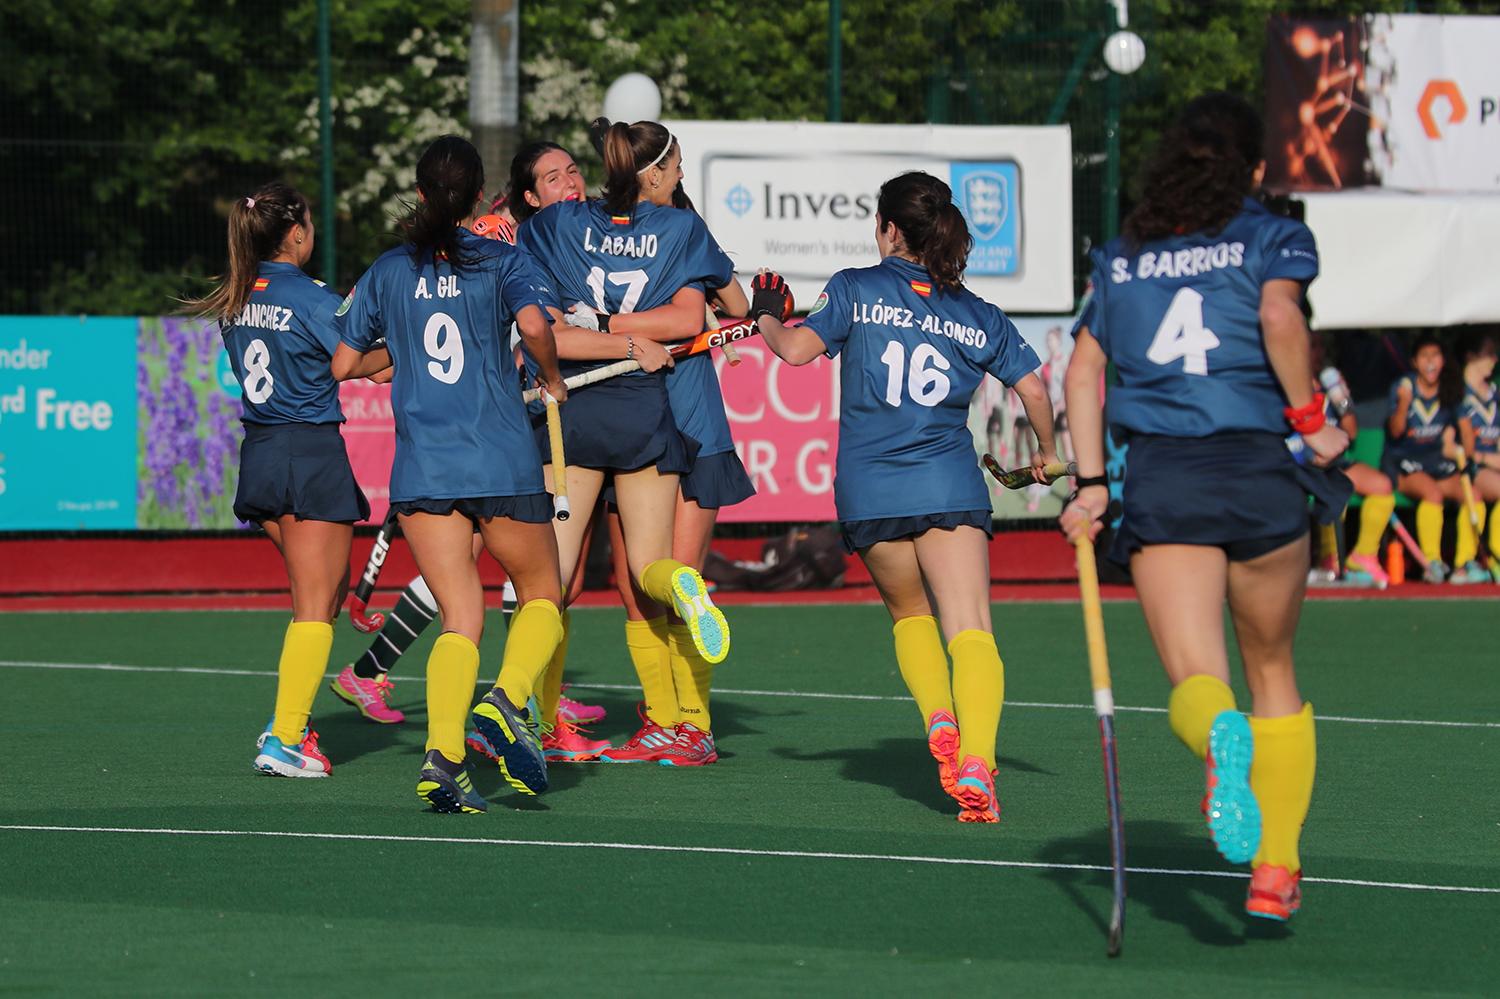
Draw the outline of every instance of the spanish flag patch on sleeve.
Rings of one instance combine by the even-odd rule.
[[[631,216],[627,215],[613,215],[611,218],[612,223],[618,225],[629,225],[631,222]]]
[[[929,282],[925,282],[913,280],[909,284],[915,292],[924,297],[929,297],[933,288]]]
[[[253,292],[260,292],[266,290],[269,285],[269,279],[261,277],[256,279],[253,285]]]

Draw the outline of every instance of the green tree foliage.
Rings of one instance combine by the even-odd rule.
[[[224,219],[231,200],[269,179],[286,179],[318,201],[316,0],[0,0],[0,176],[8,206],[0,216],[0,312],[153,314],[172,308],[172,299],[201,293],[224,264]],[[698,0],[520,0],[524,136],[563,141],[597,174],[583,134],[611,80],[632,69],[650,74],[662,86],[665,117],[714,119],[823,120],[828,108],[828,0]],[[1106,0],[843,0],[842,118],[871,122],[1042,123],[1057,106],[1075,134],[1075,225],[1081,246],[1100,231],[1105,71],[1097,50],[1114,14]],[[411,190],[416,153],[433,136],[466,127],[470,0],[332,0],[337,232],[341,274],[323,276],[341,288],[392,241],[390,222]],[[1184,98],[1209,89],[1236,90],[1258,103],[1266,18],[1288,9],[1280,0],[1134,0],[1130,18],[1149,46],[1146,68],[1123,82],[1125,177],[1130,178],[1160,128]],[[1298,16],[1345,16],[1369,11],[1496,12],[1500,3],[1304,0],[1293,9]],[[491,188],[499,188],[506,165],[490,164]]]

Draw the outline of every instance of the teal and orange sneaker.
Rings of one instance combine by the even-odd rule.
[[[684,565],[673,572],[670,580],[675,612],[688,626],[696,648],[708,663],[715,664],[722,662],[727,656],[730,648],[730,630],[724,614],[714,605],[706,582],[696,570]]]
[[[957,777],[959,766],[958,753],[960,742],[958,725],[952,713],[944,709],[932,713],[927,722],[927,744],[931,755],[938,763],[940,783],[944,792],[956,799]]]
[[[1456,568],[1448,580],[1449,585],[1464,585],[1487,584],[1493,581],[1490,573],[1475,560],[1471,560],[1460,567]]]
[[[1254,866],[1245,906],[1247,914],[1254,917],[1286,922],[1300,910],[1301,898],[1300,886],[1301,872],[1291,873],[1284,867],[1267,864]]]
[[[515,789],[525,794],[540,794],[548,788],[546,761],[535,720],[540,712],[534,698],[528,699],[524,714],[511,703],[508,695],[497,686],[486,693],[472,711],[471,718],[475,729],[494,751],[503,777]]]
[[[995,772],[990,770],[982,759],[974,755],[965,757],[959,769],[954,796],[962,806],[958,821],[966,823],[997,823],[1000,818],[1000,807],[995,788]]]
[[[1374,555],[1351,553],[1345,560],[1345,573],[1352,585],[1370,587],[1383,590],[1389,587],[1389,576]]]
[[[1234,864],[1249,863],[1259,847],[1262,829],[1260,810],[1250,785],[1250,772],[1253,759],[1253,734],[1247,717],[1238,710],[1224,710],[1216,717],[1210,730],[1207,758],[1211,763],[1206,814],[1209,829],[1216,848],[1225,859]]]
[[[258,753],[252,765],[256,771],[270,775],[295,778],[323,778],[331,775],[331,762],[318,746],[318,734],[314,731],[304,727],[301,742],[294,745],[287,745],[271,733],[269,724],[257,740]]]
[[[436,749],[427,753],[420,771],[416,793],[434,812],[475,814],[486,812],[488,803],[475,791],[464,763],[452,763]]]

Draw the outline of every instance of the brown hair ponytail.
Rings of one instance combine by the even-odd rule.
[[[606,209],[615,215],[630,215],[640,198],[642,172],[665,161],[676,141],[669,131],[657,122],[643,121],[629,125],[617,123],[610,125],[603,138],[603,156],[606,175],[603,194]]]
[[[402,235],[411,246],[413,260],[420,260],[426,251],[445,258],[457,269],[471,263],[460,247],[457,226],[471,215],[484,185],[484,168],[478,151],[468,140],[456,135],[444,135],[430,144],[419,161],[416,172],[417,187],[421,197],[400,225]]]
[[[877,212],[882,223],[893,223],[902,234],[908,249],[928,271],[936,284],[951,290],[961,287],[962,277],[972,245],[972,237],[961,211],[953,202],[951,187],[926,172],[912,171],[887,181],[880,189],[877,204]]]
[[[231,208],[228,221],[228,268],[215,290],[205,297],[184,301],[185,312],[201,317],[216,319],[226,325],[232,323],[248,302],[260,264],[278,255],[289,231],[294,227],[308,222],[309,208],[306,199],[294,188],[279,182],[265,185],[248,195],[237,199]]]

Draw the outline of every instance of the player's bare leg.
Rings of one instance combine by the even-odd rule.
[[[1301,866],[1298,843],[1311,800],[1316,762],[1316,740],[1312,706],[1303,702],[1297,687],[1293,663],[1293,643],[1305,591],[1304,572],[1309,545],[1305,537],[1255,559],[1229,565],[1228,590],[1230,609],[1253,700],[1254,763],[1250,782],[1262,815],[1263,833],[1253,859],[1253,875],[1246,907],[1251,915],[1285,921],[1300,907]]]

